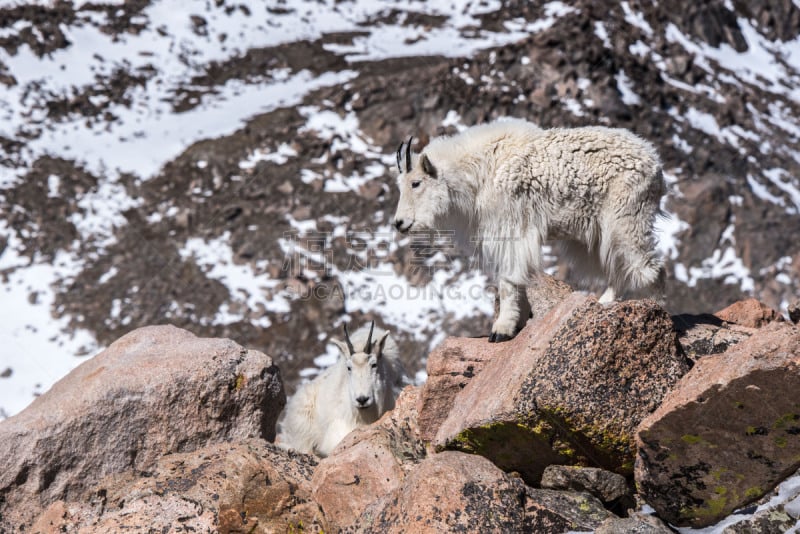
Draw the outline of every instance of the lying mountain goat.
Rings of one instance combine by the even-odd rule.
[[[626,130],[597,127],[543,130],[523,120],[506,120],[472,127],[455,136],[434,138],[412,165],[411,140],[397,150],[400,196],[394,224],[403,234],[412,230],[454,230],[461,245],[478,244],[483,257],[496,271],[501,305],[489,339],[490,343],[512,339],[530,315],[524,288],[541,269],[543,242],[555,240],[570,262],[589,276],[604,275],[609,285],[600,302],[610,302],[627,291],[644,290],[661,298],[664,271],[655,251],[654,225],[665,188],[659,158],[653,146]]]
[[[342,352],[336,363],[327,369],[312,381],[300,387],[288,402],[285,415],[281,425],[280,446],[324,457],[349,433],[356,428],[374,422],[384,413],[393,408],[405,375],[399,356],[398,348],[388,332],[378,328],[373,342],[374,321],[368,329],[365,325],[354,333],[351,340],[345,324],[345,342],[332,340]]]

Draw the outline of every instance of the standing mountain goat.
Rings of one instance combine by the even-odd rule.
[[[490,343],[512,339],[528,318],[531,310],[523,289],[542,268],[542,243],[555,240],[569,262],[587,277],[603,274],[610,285],[599,301],[610,302],[627,291],[644,290],[660,298],[663,294],[663,268],[655,250],[654,225],[665,189],[659,158],[653,146],[626,130],[597,127],[543,130],[523,120],[506,120],[472,127],[455,136],[434,138],[419,156],[412,158],[410,140],[397,151],[400,197],[394,224],[401,233],[419,229],[454,230],[460,244],[478,241],[483,258],[496,270],[501,305],[489,339]]]
[[[393,408],[405,375],[399,356],[397,345],[387,331],[377,328],[373,342],[374,321],[369,327],[363,326],[354,333],[351,340],[345,324],[345,342],[332,340],[341,351],[338,361],[309,383],[302,385],[288,402],[285,415],[281,425],[280,446],[324,457],[349,433],[356,428],[374,422],[384,413]]]

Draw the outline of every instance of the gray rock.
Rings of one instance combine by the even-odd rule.
[[[700,357],[724,352],[729,348],[748,338],[754,333],[756,329],[737,325],[731,325],[714,315],[708,314],[694,315],[684,314],[671,317],[678,333],[678,342],[686,354],[692,361],[696,361]]]
[[[532,533],[579,531],[591,531],[599,527],[603,522],[615,516],[603,507],[599,500],[584,492],[558,491],[543,489],[537,489],[526,487],[525,516],[519,532]]]
[[[104,476],[127,470],[149,471],[164,454],[192,451],[208,444],[238,438],[256,438],[274,439],[276,419],[285,402],[282,380],[271,359],[262,353],[245,349],[230,340],[198,338],[189,332],[170,326],[140,328],[119,339],[103,352],[79,366],[18,415],[0,423],[0,527],[0,531],[26,523],[44,507],[57,500],[75,499]]]
[[[618,518],[614,517],[606,520],[593,532],[596,534],[673,534],[672,530],[656,517],[644,514],[634,514],[630,517],[624,518]]]
[[[791,517],[784,511],[778,509],[764,510],[755,514],[751,517],[722,529],[722,534],[781,534],[787,531],[796,524],[796,520]]]
[[[541,481],[541,488],[559,490],[586,491],[606,503],[616,500],[630,493],[629,487],[625,478],[621,475],[597,468],[574,466],[552,465],[545,468]]]

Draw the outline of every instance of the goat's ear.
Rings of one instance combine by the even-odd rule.
[[[422,154],[420,159],[420,163],[424,172],[431,177],[437,178],[438,172],[436,168],[429,159],[426,154]]]
[[[389,335],[389,331],[386,331],[379,339],[376,344],[377,348],[375,353],[378,358],[382,357],[385,344],[386,340],[387,340]]]
[[[331,339],[331,342],[337,346],[340,349],[341,355],[345,357],[345,358],[349,358],[351,355],[348,347],[346,343],[343,342],[336,339]]]

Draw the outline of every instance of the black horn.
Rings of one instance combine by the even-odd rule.
[[[374,327],[374,319],[371,323],[370,329],[364,350],[365,353],[370,354],[372,349],[372,338]]]
[[[351,355],[355,353],[355,351],[349,336],[347,325],[345,322],[344,327],[345,341],[349,350]]]
[[[405,159],[406,161],[406,172],[410,172],[411,170],[411,144],[414,136],[410,136],[408,140],[406,147]]]
[[[402,152],[404,145],[402,141],[397,149],[396,156],[398,171],[402,173],[403,171],[401,164],[402,158]]]

